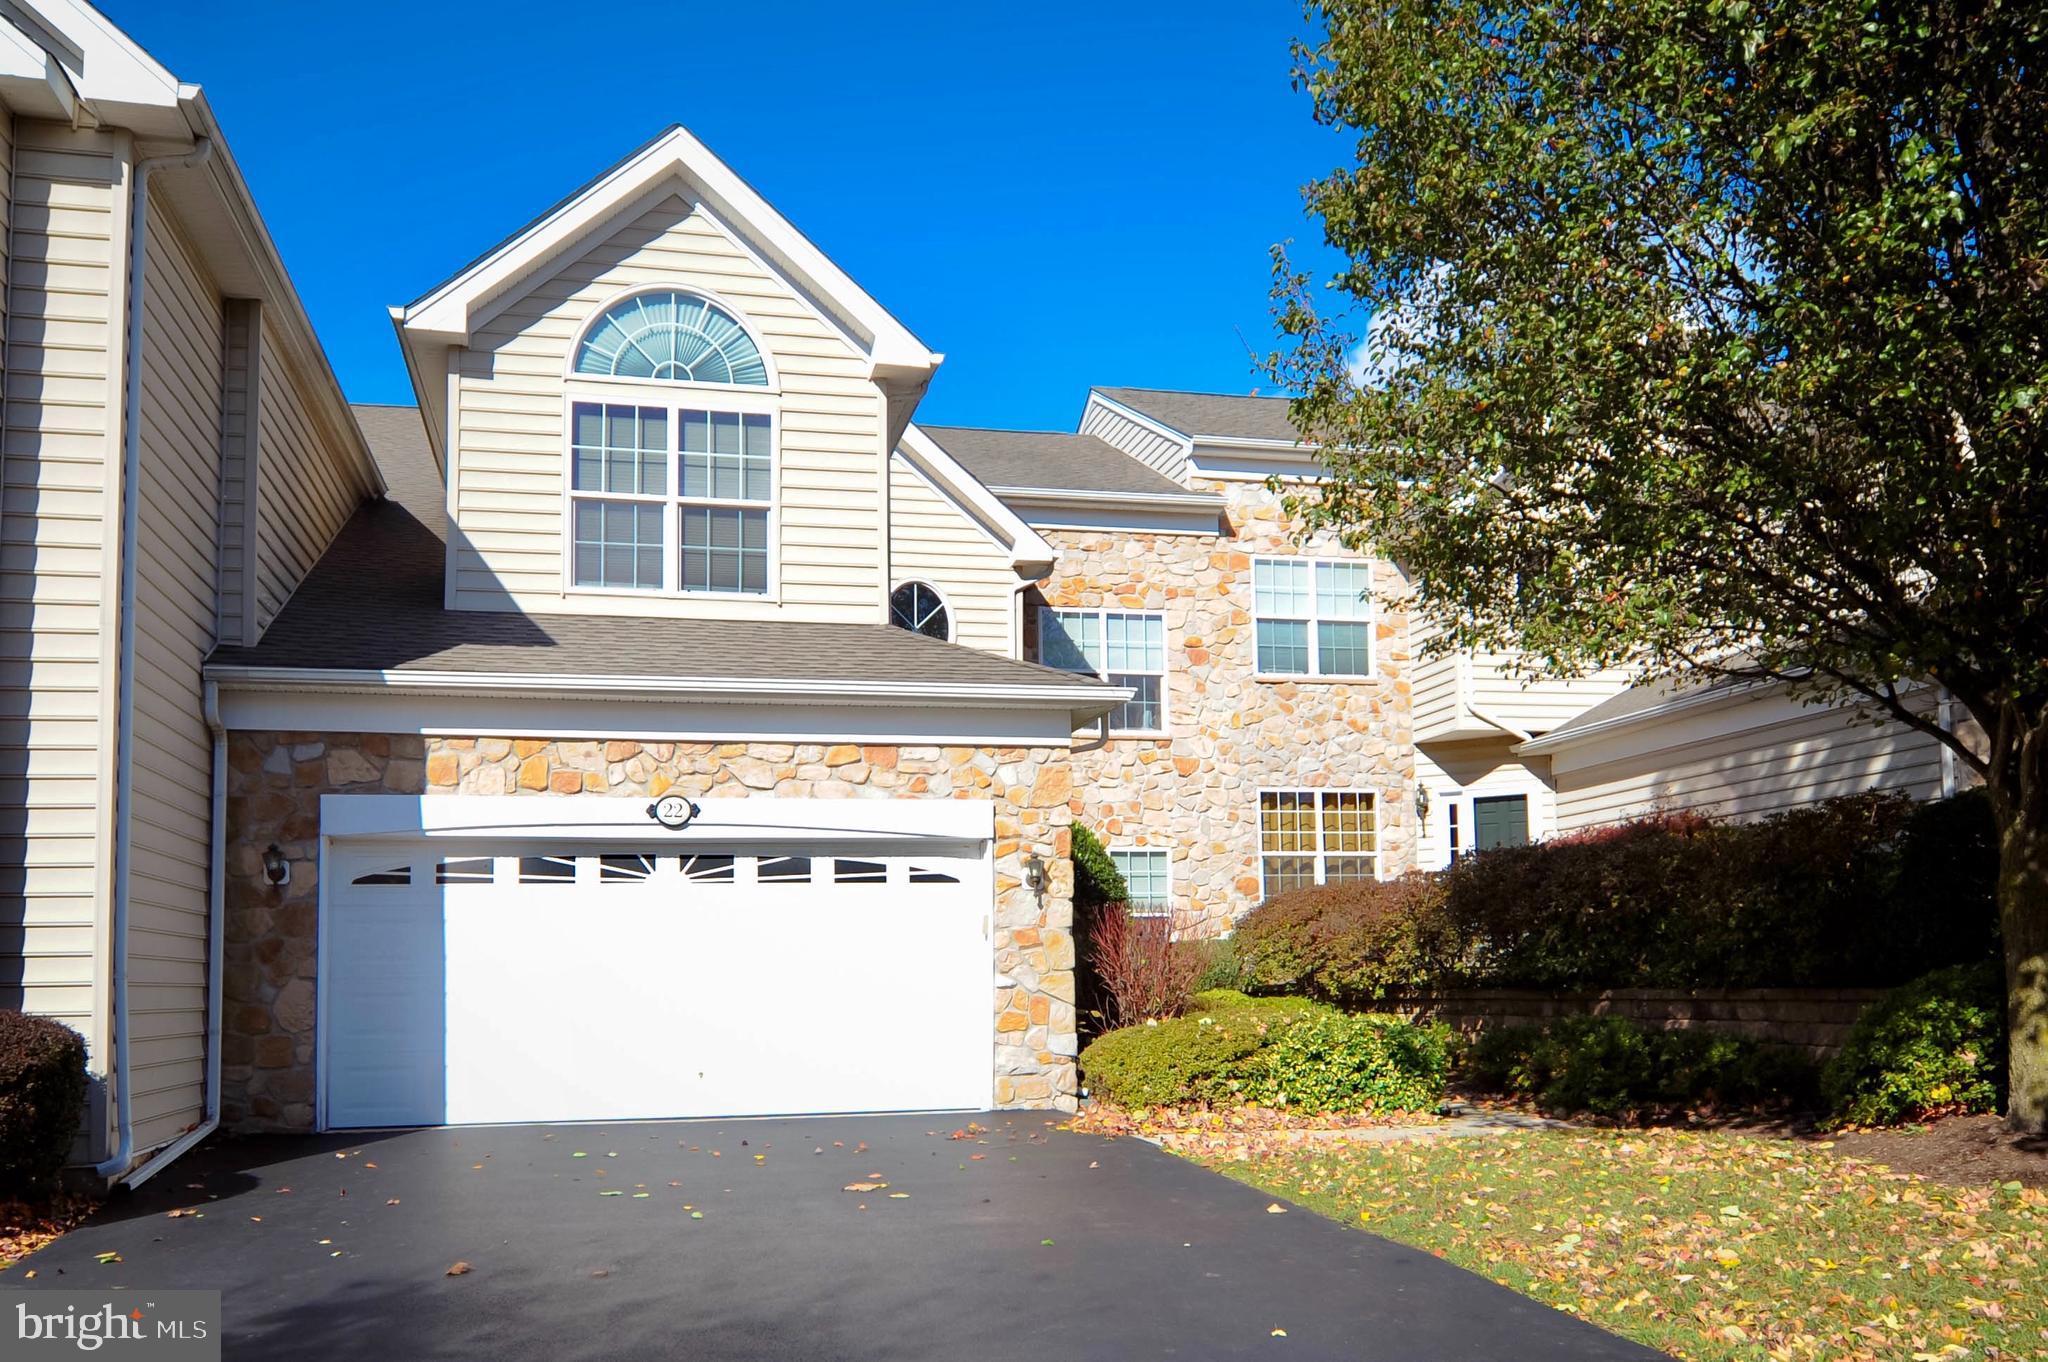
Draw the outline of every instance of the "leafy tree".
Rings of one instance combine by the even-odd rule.
[[[1818,700],[1853,698],[1946,744],[1987,783],[1999,830],[2013,1124],[2048,1125],[2048,463],[2043,416],[2048,290],[2048,110],[2041,74],[2048,7],[2026,0],[1312,0],[1294,65],[1319,120],[1356,137],[1355,162],[1306,187],[1308,208],[1348,264],[1321,290],[1276,251],[1276,307],[1293,344],[1271,364],[1331,475],[1305,514],[1399,560],[1451,646],[1523,649],[1533,666],[1564,675],[1616,664],[1651,674],[1781,680]]]

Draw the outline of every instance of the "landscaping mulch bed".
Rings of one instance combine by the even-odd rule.
[[[84,1220],[97,1205],[92,1199],[64,1192],[48,1202],[29,1204],[13,1201],[0,1202],[0,1272],[9,1269],[22,1258],[52,1242]]]
[[[1241,1159],[1302,1143],[1317,1132],[1400,1126],[1427,1129],[1445,1125],[1444,1119],[1434,1114],[1405,1112],[1301,1115],[1271,1108],[1249,1106],[1218,1109],[1195,1107],[1126,1110],[1097,1100],[1086,1104],[1067,1127],[1075,1131],[1113,1137],[1132,1136],[1151,1140],[1170,1150],[1197,1158]]]
[[[2048,1137],[2020,1135],[2010,1130],[2000,1117],[1988,1115],[1952,1116],[1917,1127],[1847,1131],[1828,1136],[1838,1154],[1955,1185],[1964,1186],[2015,1181],[2037,1187],[2048,1187]]]

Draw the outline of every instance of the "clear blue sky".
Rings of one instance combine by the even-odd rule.
[[[1189,0],[1181,4],[785,3],[406,3],[309,4],[262,0],[97,0],[181,79],[204,85],[349,395],[359,401],[412,401],[384,308],[408,301],[673,121],[689,127],[947,361],[919,415],[932,422],[1071,429],[1090,382],[1248,392],[1257,382],[1246,352],[1272,349],[1267,247],[1292,236],[1323,264],[1319,234],[1302,216],[1298,187],[1344,160],[1345,142],[1312,122],[1306,97],[1290,89],[1288,43],[1303,21],[1291,0]]]

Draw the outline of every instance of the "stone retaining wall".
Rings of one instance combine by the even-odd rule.
[[[1814,1059],[1825,1059],[1841,1048],[1861,1011],[1884,994],[1879,989],[1734,989],[1712,990],[1622,989],[1591,993],[1555,993],[1533,990],[1461,990],[1392,996],[1377,1007],[1405,1015],[1440,1020],[1467,1034],[1498,1026],[1535,1026],[1564,1016],[1613,1015],[1662,1029],[1700,1028],[1746,1035],[1765,1042],[1800,1049]]]
[[[995,803],[994,1008],[993,1098],[997,1106],[1074,1108],[1076,1024],[1069,823],[1073,784],[1066,749],[749,743],[580,741],[303,732],[238,732],[230,735],[223,1041],[223,1121],[230,1129],[309,1130],[314,1122],[320,796],[327,794],[525,795],[535,798],[650,797],[672,790],[691,796],[744,797],[751,793],[841,799],[870,797],[982,799]],[[275,843],[293,868],[288,884],[273,887],[263,875],[262,854]],[[1042,894],[1025,886],[1022,866],[1034,854],[1046,861],[1049,882]]]

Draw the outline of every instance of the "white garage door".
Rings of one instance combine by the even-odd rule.
[[[623,849],[530,845],[462,848],[416,843],[350,847],[332,857],[323,944],[325,1123],[340,1127],[980,1108],[989,1103],[992,1074],[992,963],[988,869],[973,847],[937,853]]]

